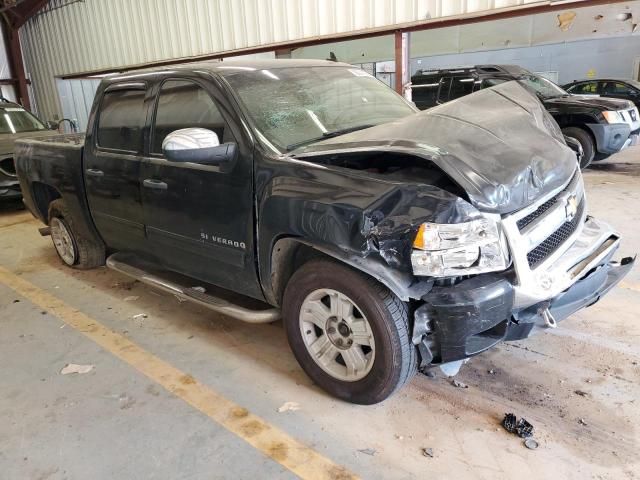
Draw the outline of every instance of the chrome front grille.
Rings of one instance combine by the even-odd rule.
[[[582,220],[585,204],[584,197],[580,202],[575,216],[570,220],[566,222],[536,247],[527,253],[527,260],[530,267],[535,268],[557,250],[569,238],[575,233]]]
[[[532,212],[517,220],[516,224],[521,231],[525,230],[527,226],[543,215],[558,202],[561,197],[568,192],[572,192],[576,189],[579,177],[578,173],[576,173],[568,184],[558,193],[551,198],[540,205]]]
[[[528,225],[534,221],[543,214],[557,202],[557,197],[554,197],[544,203],[533,212],[526,216],[520,219],[516,222],[518,227],[521,231],[525,229]]]
[[[537,202],[515,213],[502,217],[502,229],[508,241],[513,262],[518,279],[518,284],[523,286],[538,284],[545,276],[545,272],[553,267],[558,262],[562,263],[564,254],[582,233],[585,224],[587,207],[582,177],[578,168],[573,177],[558,189],[542,198]]]

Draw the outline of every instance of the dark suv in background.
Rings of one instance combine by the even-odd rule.
[[[637,108],[633,103],[625,100],[572,95],[549,80],[514,65],[478,65],[471,67],[425,71],[419,70],[412,78],[412,98],[418,108],[425,109],[453,100],[481,89],[491,87],[504,82],[516,80],[535,93],[556,121],[565,135],[578,141],[584,153],[581,162],[581,167],[585,168],[594,160],[603,159],[634,143],[640,130],[640,120]]]
[[[640,82],[633,80],[607,79],[593,79],[589,80],[575,81],[563,86],[563,88],[572,94],[600,96],[601,97],[622,99],[632,101],[638,107],[640,107]]]

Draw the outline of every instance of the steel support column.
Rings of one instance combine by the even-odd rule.
[[[410,45],[410,33],[399,30],[395,32],[395,91],[411,100],[411,94],[409,86],[410,80],[410,55],[409,51]]]

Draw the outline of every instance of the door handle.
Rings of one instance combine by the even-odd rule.
[[[147,188],[155,189],[160,190],[166,190],[169,188],[168,187],[167,183],[158,180],[152,179],[145,179],[143,182],[143,186]]]
[[[100,177],[104,176],[104,172],[100,170],[96,169],[87,169],[86,172],[87,175],[90,176],[96,177]]]

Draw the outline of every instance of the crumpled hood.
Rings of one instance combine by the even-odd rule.
[[[577,167],[576,154],[565,144],[559,128],[540,102],[517,82],[513,81],[480,91],[440,106],[391,122],[319,142],[292,152],[293,157],[312,161],[314,155],[354,151],[395,151],[412,154],[434,163],[464,189],[473,205],[484,212],[505,214],[525,207],[541,196],[561,186],[570,179]]]

